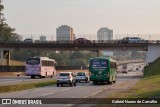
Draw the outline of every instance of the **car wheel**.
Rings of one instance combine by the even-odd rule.
[[[76,83],[78,83],[78,80],[76,80]]]
[[[76,86],[76,83],[74,83],[74,86]]]
[[[72,83],[70,83],[70,86],[72,86]]]
[[[60,85],[63,86],[63,84]]]
[[[57,87],[59,87],[59,84],[57,82]]]

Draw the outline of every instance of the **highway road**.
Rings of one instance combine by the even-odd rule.
[[[77,86],[69,87],[71,86],[66,85],[62,87],[58,87],[55,85],[44,87],[33,89],[26,90],[22,91],[12,92],[13,93],[0,94],[0,98],[81,98],[87,98],[89,97],[103,98],[109,95],[118,91],[123,91],[126,89],[131,87],[132,86],[141,78],[142,72],[130,72],[127,74],[118,74],[116,83],[111,85],[106,84],[100,85],[93,85],[92,82],[88,83],[77,83]],[[37,107],[37,106],[40,107],[68,107],[75,106],[74,104],[47,104],[45,105],[0,105],[0,107]],[[77,106],[82,107],[85,105],[77,105]],[[90,105],[86,105],[84,106],[88,106]],[[74,99],[73,102],[75,102]]]
[[[31,79],[30,76],[21,76],[17,77],[0,77],[0,86],[8,85],[12,85],[22,83],[22,84],[25,83],[34,82],[45,81],[53,79],[55,80],[57,76],[55,76],[52,78],[49,77],[45,78],[38,78],[38,77],[35,79]],[[128,65],[127,69],[130,70],[128,69],[132,69],[133,72],[137,66],[138,67],[140,64],[141,66],[140,72],[142,68],[143,70],[144,66],[144,63],[131,63],[129,64]],[[119,66],[118,68],[119,70],[117,71],[121,71],[122,70],[122,66]]]

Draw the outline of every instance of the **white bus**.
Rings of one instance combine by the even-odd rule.
[[[30,57],[32,58],[27,58],[25,62],[25,72],[26,76],[31,76],[31,78],[35,78],[35,76],[37,76],[41,78],[44,78],[48,76],[54,77],[52,76],[56,75],[56,69],[55,67],[56,63],[54,59],[50,59],[47,57]]]

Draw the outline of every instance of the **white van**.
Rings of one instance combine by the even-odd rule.
[[[27,38],[22,42],[25,43],[34,43],[34,40],[31,38]]]
[[[124,37],[121,41],[121,43],[147,43],[148,41],[149,40],[145,40],[139,37]]]

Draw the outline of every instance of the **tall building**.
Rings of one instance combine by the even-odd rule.
[[[69,27],[71,26],[66,25],[62,25],[56,29],[56,40],[59,41],[63,41],[68,40],[69,41],[73,41],[75,38],[73,31],[73,28]]]
[[[97,33],[97,40],[113,40],[113,30],[111,30],[106,27],[102,28],[100,28]]]

